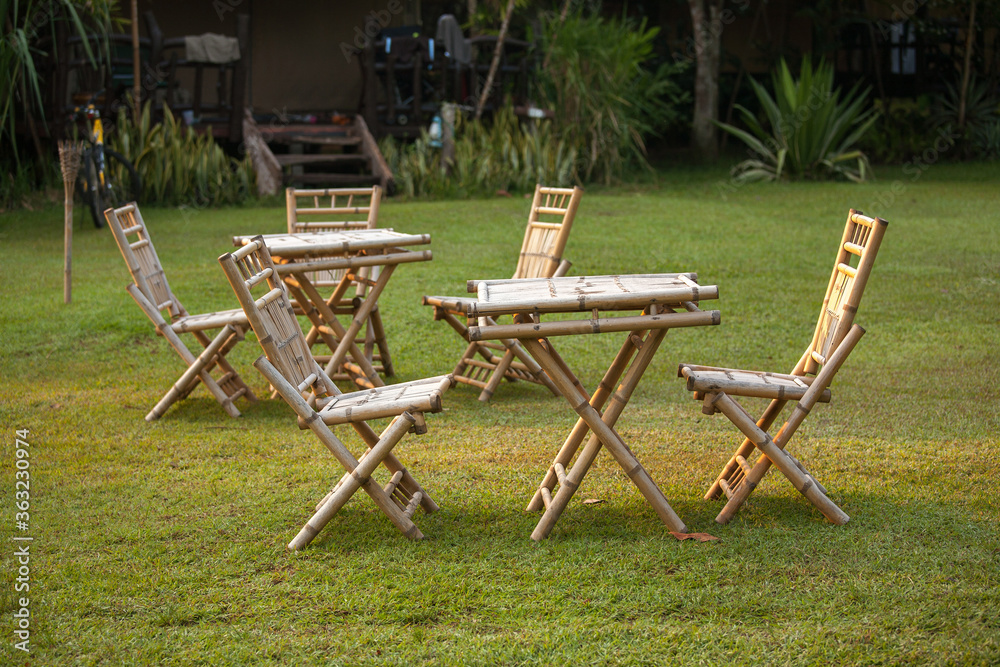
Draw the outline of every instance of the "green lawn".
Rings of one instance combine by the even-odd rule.
[[[720,286],[721,326],[671,331],[617,427],[690,529],[721,537],[713,543],[676,542],[609,455],[603,454],[546,543],[528,539],[538,516],[522,511],[574,419],[564,402],[537,385],[504,384],[490,405],[479,405],[474,389],[459,386],[445,396],[445,412],[428,416],[429,434],[405,438],[396,452],[443,508],[414,519],[428,539],[406,542],[363,493],[355,497],[305,552],[284,549],[339,471],[334,461],[280,400],[240,405],[244,416],[230,420],[202,387],[152,425],[142,419],[183,368],[124,291],[128,275],[110,233],[80,222],[76,226],[73,304],[62,304],[62,212],[56,208],[0,215],[0,316],[3,381],[0,390],[3,572],[0,591],[1,664],[570,664],[999,664],[1000,631],[1000,165],[936,165],[917,175],[885,167],[873,184],[790,184],[721,188],[723,170],[666,170],[651,185],[587,190],[567,250],[575,273],[698,271],[701,282]],[[821,480],[852,521],[833,527],[779,475],[772,472],[736,519],[724,527],[712,521],[720,506],[701,497],[741,437],[723,416],[705,417],[675,375],[678,361],[789,371],[810,338],[846,215],[851,205],[891,221],[857,320],[869,331],[836,379],[832,404],[818,407],[793,440],[792,450]],[[386,202],[382,225],[432,235],[435,261],[399,267],[381,304],[399,380],[449,372],[464,344],[419,301],[421,294],[462,294],[467,278],[507,277],[514,268],[529,202],[520,195],[467,202]],[[278,208],[143,211],[174,289],[191,311],[236,307],[216,259],[234,233],[282,231],[284,215]],[[562,354],[592,387],[621,341],[611,334],[560,341]],[[30,429],[30,531],[15,530],[15,430]],[[266,385],[250,364],[260,351],[252,335],[230,358],[260,396]],[[30,535],[30,592],[17,592],[16,536]],[[30,657],[15,649],[15,610],[30,596]]]

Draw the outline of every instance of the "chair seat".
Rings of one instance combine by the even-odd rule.
[[[443,375],[394,385],[384,386],[334,396],[324,403],[319,413],[324,423],[333,425],[372,419],[397,416],[405,412],[439,412],[441,408],[441,395],[455,383],[452,375]]]
[[[238,325],[244,328],[249,328],[249,323],[246,314],[240,309],[236,309],[207,313],[182,316],[171,323],[171,327],[175,332],[182,333],[217,329],[229,324]]]
[[[802,398],[815,378],[775,373],[694,365],[681,363],[678,370],[678,376],[687,378],[687,390],[701,394],[716,393],[725,393],[729,395],[755,397],[785,400],[797,400]],[[832,392],[827,388],[820,395],[819,402],[830,402]]]

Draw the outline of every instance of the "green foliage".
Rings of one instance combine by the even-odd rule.
[[[1000,101],[994,93],[988,80],[979,80],[974,74],[970,79],[966,95],[964,125],[960,121],[960,88],[947,82],[945,93],[937,98],[937,102],[931,114],[931,123],[938,128],[954,129],[959,133],[964,157],[989,154],[990,150],[989,144],[993,131],[991,127],[1000,120]]]
[[[210,130],[200,134],[178,122],[168,108],[164,108],[164,121],[155,124],[151,122],[149,102],[144,107],[138,122],[134,123],[127,117],[124,109],[119,111],[115,132],[110,132],[107,140],[109,147],[119,152],[132,162],[140,176],[143,188],[142,202],[149,204],[206,206],[239,203],[252,196],[256,177],[249,156],[239,160],[229,157],[215,142]]]
[[[879,113],[878,118],[871,128],[859,141],[858,147],[876,164],[899,164],[912,159],[933,145],[938,136],[931,124],[927,100],[920,100],[914,104],[897,101],[890,104],[888,110],[883,109],[880,100],[875,100],[875,106]]]
[[[996,160],[1000,159],[1000,120],[993,120],[992,122],[984,124],[975,131],[973,135],[973,146],[978,158],[985,160]]]
[[[557,16],[549,16],[545,21],[542,33],[547,66],[539,72],[539,91],[542,105],[555,111],[556,133],[581,156],[574,176],[580,181],[610,183],[619,179],[629,167],[648,166],[645,157],[645,139],[682,119],[678,108],[690,97],[674,81],[686,64],[664,64],[650,68],[658,27],[647,28],[645,18],[639,24],[626,19],[618,20],[576,13],[560,23]]]
[[[465,120],[460,114],[456,119],[454,160],[447,174],[442,163],[440,149],[431,146],[426,133],[412,143],[405,144],[388,137],[379,144],[383,154],[394,175],[399,193],[409,197],[433,195],[438,196],[465,197],[475,195],[492,194],[499,190],[530,190],[539,182],[555,186],[571,185],[575,179],[576,153],[565,141],[558,139],[550,123],[544,121],[536,128],[520,123],[508,104],[488,121]]]
[[[868,90],[859,93],[857,85],[841,97],[840,88],[834,88],[832,64],[820,62],[814,70],[808,56],[803,59],[799,80],[795,81],[784,59],[772,74],[774,97],[757,80],[749,79],[767,121],[763,126],[754,114],[741,105],[736,105],[749,131],[719,122],[720,127],[745,142],[753,156],[734,167],[732,174],[737,181],[744,181],[841,177],[859,183],[872,175],[868,157],[855,146],[877,119],[875,107],[866,107]]]
[[[553,17],[546,18],[542,39],[547,66],[538,72],[539,103],[555,112],[555,119],[528,126],[519,122],[509,105],[485,122],[457,120],[455,161],[448,172],[443,171],[438,151],[431,147],[425,135],[408,146],[387,138],[380,144],[401,193],[407,195],[464,196],[493,193],[498,190],[529,190],[538,182],[561,186],[581,182],[614,183],[630,168],[649,167],[645,159],[645,140],[682,118],[677,108],[689,97],[673,80],[684,65],[665,64],[649,70],[658,29],[626,20],[607,20],[595,15],[573,14],[563,24]]]
[[[95,55],[96,47],[88,38],[88,31],[100,32],[109,28],[117,4],[116,0],[29,0],[22,2],[15,0],[0,0],[0,16],[2,35],[0,42],[0,147],[6,155],[8,142],[16,165],[20,165],[20,157],[14,137],[15,118],[18,113],[44,118],[41,92],[43,83],[40,78],[39,70],[43,61],[49,54],[40,50],[38,44],[41,39],[53,36],[56,22],[67,21],[74,32],[82,38],[81,43],[88,58],[96,63]],[[14,105],[18,100],[21,104],[20,110]]]

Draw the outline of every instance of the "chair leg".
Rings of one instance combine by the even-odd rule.
[[[490,400],[496,389],[503,380],[514,359],[514,353],[509,348],[492,373],[486,386],[479,395],[478,400],[485,403]]]
[[[825,490],[790,456],[776,454],[773,458],[758,441],[773,444],[778,452],[783,452],[788,442],[815,405],[821,393],[829,387],[834,377],[865,333],[863,328],[856,324],[851,328],[838,347],[829,357],[805,393],[796,405],[788,419],[772,440],[737,403],[727,396],[725,400],[716,400],[716,396],[710,395],[705,399],[712,402],[712,407],[722,411],[722,404],[735,406],[727,415],[740,429],[755,446],[765,452],[750,470],[742,469],[747,466],[745,460],[736,473],[737,477],[742,476],[738,487],[730,486],[730,499],[715,520],[719,523],[727,523],[752,492],[768,471],[771,464],[779,464],[774,458],[780,458],[784,466],[790,470],[795,469],[791,474],[801,480],[802,484],[795,487],[804,493],[806,488],[825,499]],[[847,522],[847,516],[831,503],[830,514],[823,512],[833,523]],[[739,418],[743,426],[735,421],[734,417]]]
[[[230,416],[239,418],[240,412],[232,402],[243,392],[238,392],[232,396],[228,395],[207,372],[206,367],[213,363],[218,353],[239,332],[231,325],[227,325],[196,359],[175,333],[166,324],[161,331],[174,348],[189,365],[186,371],[146,416],[146,421],[153,421],[161,417],[172,404],[188,393],[195,382],[200,379]]]
[[[553,395],[558,396],[559,391],[551,379],[540,366],[527,352],[517,340],[512,339],[503,341],[506,346],[509,341],[508,349],[519,361],[525,365],[537,383],[541,384],[547,387]]]
[[[377,303],[370,316],[370,324],[374,337],[375,348],[377,349],[383,372],[388,377],[395,377],[394,369],[381,316]]]
[[[743,474],[738,465],[738,458],[745,458],[751,455],[756,447],[750,439],[746,438],[728,462],[713,484],[705,494],[704,500],[716,500],[724,491],[724,486],[732,486]],[[779,416],[787,401],[779,399],[773,399],[761,417],[755,424],[765,432],[769,430],[775,420]]]
[[[842,525],[848,522],[849,518],[834,502],[829,499],[818,484],[814,483],[812,476],[775,443],[767,433],[758,427],[754,421],[738,403],[724,393],[718,393],[712,400],[712,404],[717,408],[745,434],[773,465],[779,469],[798,491],[813,503],[828,520],[837,525]],[[739,508],[756,485],[748,474],[743,483],[735,490],[730,502]],[[730,515],[725,517],[721,513],[719,518],[726,518],[719,523],[726,523]]]
[[[253,395],[240,378],[238,388],[231,394],[227,394],[209,374],[212,367],[220,359],[244,336],[245,329],[227,324],[210,343],[205,333],[197,332],[198,340],[207,348],[196,358],[153,304],[152,305],[135,284],[129,284],[126,289],[153,324],[160,335],[164,337],[188,366],[188,370],[146,416],[146,421],[152,421],[162,416],[171,404],[188,395],[198,381],[202,381],[217,400],[232,417],[241,415],[232,402],[239,396],[244,394]],[[239,377],[228,363],[223,361],[231,373],[229,380]]]
[[[235,397],[234,393],[238,392],[250,402],[254,404],[258,400],[256,396],[230,363],[226,357],[238,343],[243,341],[248,328],[235,327],[238,335],[231,337],[218,353],[215,362],[224,373],[223,379],[216,381],[226,391],[227,395]],[[192,332],[203,346],[207,347],[211,341],[202,331]],[[210,374],[212,370],[212,362],[206,369]]]
[[[336,490],[288,545],[289,549],[300,550],[306,546],[353,495],[360,488],[364,488],[399,530],[412,539],[420,539],[424,536],[400,507],[393,502],[388,494],[371,479],[371,475],[378,466],[414,423],[414,419],[407,412],[393,420],[382,434],[378,442],[356,467],[344,476]],[[321,425],[322,420],[315,420]]]
[[[422,539],[422,533],[385,492],[370,476],[371,472],[381,461],[377,453],[369,463],[371,469],[364,475],[364,468],[359,469],[359,463],[345,446],[333,433],[316,412],[297,391],[265,357],[261,356],[253,364],[276,389],[297,415],[302,418],[323,444],[346,470],[359,473],[354,481],[367,493],[404,535],[412,539]],[[417,421],[408,413],[404,413],[394,420],[378,440],[377,446],[386,448],[383,457],[390,455],[392,447]],[[319,528],[307,524],[290,544],[289,548],[298,549],[304,547],[315,535]]]
[[[430,495],[416,480],[394,454],[390,452],[382,462],[391,474],[402,473],[402,477],[399,483],[399,488],[403,489],[411,498],[421,493],[420,507],[427,513],[432,513],[440,509]],[[359,422],[351,425],[365,442],[369,448],[373,448],[380,438],[366,422]]]

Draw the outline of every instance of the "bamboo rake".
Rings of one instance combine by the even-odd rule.
[[[75,182],[81,161],[82,145],[78,142],[60,141],[58,147],[61,168],[64,186],[64,303],[68,305],[71,301],[72,228],[73,214],[73,198]]]

